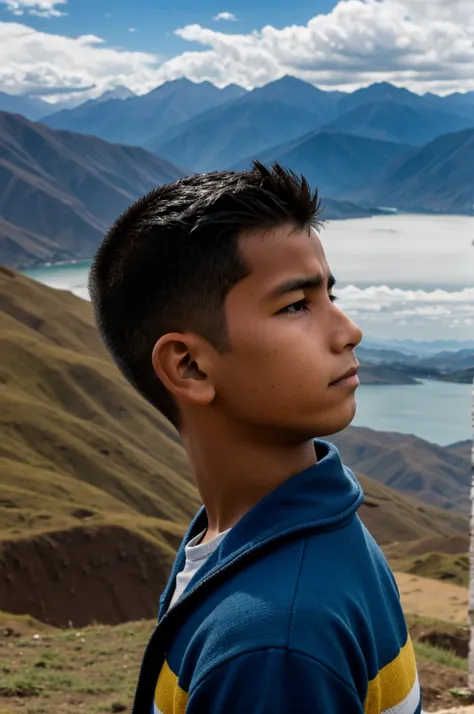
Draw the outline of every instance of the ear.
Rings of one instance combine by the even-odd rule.
[[[168,333],[160,338],[153,349],[152,362],[155,373],[166,388],[178,399],[194,405],[208,405],[215,399],[215,390],[210,377],[210,347],[206,341],[194,334],[174,333]]]

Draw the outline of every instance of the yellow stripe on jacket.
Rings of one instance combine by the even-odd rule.
[[[378,714],[388,711],[394,714],[403,714],[407,709],[407,705],[410,699],[416,696],[417,689],[419,702],[419,692],[416,665],[412,642],[409,635],[407,641],[395,659],[380,670],[375,678],[369,682],[368,691],[364,706],[365,714]]]
[[[407,642],[393,661],[381,669],[376,677],[369,682],[368,691],[364,706],[365,714],[380,714],[388,711],[392,714],[403,714],[406,710],[413,711],[408,706],[410,699],[414,697],[419,701],[419,695],[415,657],[411,640],[408,636]],[[179,687],[178,678],[173,672],[165,660],[158,680],[155,692],[155,714],[185,714],[186,707],[188,700],[188,693]]]
[[[154,714],[185,714],[188,698],[187,692],[180,688],[178,682],[178,678],[173,672],[165,660],[159,676],[155,691]]]

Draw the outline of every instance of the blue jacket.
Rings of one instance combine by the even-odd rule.
[[[354,474],[342,464],[337,448],[327,442],[317,441],[318,464],[291,478],[261,500],[233,528],[201,567],[176,605],[167,613],[177,574],[185,565],[184,545],[208,525],[204,508],[197,514],[184,539],[160,605],[159,621],[144,655],[134,706],[133,714],[369,714],[420,714],[421,698],[412,644],[407,630],[394,577],[382,553],[356,514],[364,496]]]

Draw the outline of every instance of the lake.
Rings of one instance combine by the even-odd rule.
[[[365,334],[382,339],[393,338],[423,340],[445,339],[468,340],[474,337],[474,217],[452,216],[426,216],[401,214],[363,219],[331,222],[322,232],[323,243],[331,267],[341,287],[336,286],[335,293],[340,295],[340,305],[362,328]]]
[[[328,222],[320,233],[330,266],[338,282],[334,291],[340,298],[338,305],[362,327],[365,335],[376,339],[455,340],[473,340],[474,331],[474,217],[456,216],[434,216],[401,214]],[[471,438],[470,413],[470,385],[429,381],[418,386],[361,386],[358,391],[358,411],[354,425],[412,433],[440,444]],[[53,287],[70,290],[87,299],[87,280],[88,262],[78,262],[73,264],[48,266],[25,272],[32,277]]]
[[[382,431],[393,431],[415,435],[432,442],[442,445],[446,445],[472,438],[471,419],[471,385],[427,380],[421,380],[421,385],[389,385],[361,385],[356,392],[357,411],[352,426],[363,426]]]

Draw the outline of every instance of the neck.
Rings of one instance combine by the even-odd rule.
[[[291,477],[314,465],[317,460],[313,440],[290,444],[281,439],[259,439],[257,435],[237,433],[235,428],[230,429],[227,425],[206,425],[195,420],[200,425],[184,429],[181,436],[208,519],[208,528],[205,538],[207,540],[232,527],[261,499]]]

